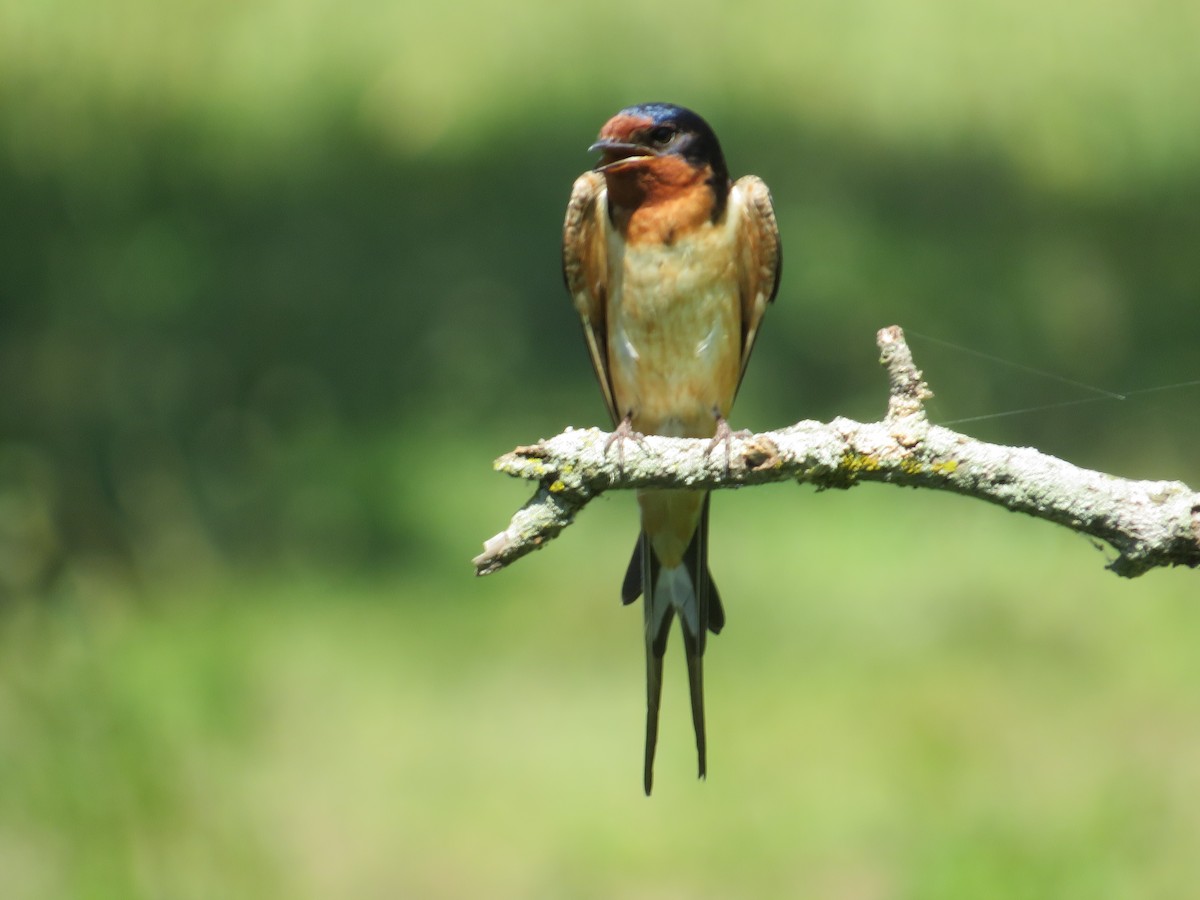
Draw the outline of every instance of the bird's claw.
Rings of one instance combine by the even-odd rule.
[[[731,452],[733,437],[744,439],[749,438],[752,434],[747,430],[742,430],[735,432],[731,430],[726,419],[720,413],[716,413],[716,432],[710,442],[705,454],[709,456],[718,445],[724,444],[725,475],[731,471]]]
[[[617,444],[618,469],[623,474],[625,466],[625,454],[624,445],[627,440],[632,440],[644,449],[644,434],[633,430],[631,422],[631,415],[626,415],[606,440],[603,448],[605,456],[607,456],[613,444]]]

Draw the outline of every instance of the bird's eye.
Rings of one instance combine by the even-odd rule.
[[[675,133],[672,127],[663,125],[655,128],[649,134],[651,143],[658,146],[664,146],[670,143]]]

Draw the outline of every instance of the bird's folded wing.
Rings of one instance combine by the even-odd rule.
[[[614,424],[620,421],[608,367],[606,311],[607,286],[606,191],[604,175],[590,170],[575,181],[566,214],[563,237],[563,267],[564,279],[582,321],[586,345],[609,412]]]
[[[742,210],[740,243],[741,251],[739,284],[742,307],[742,332],[743,336],[740,379],[744,374],[765,310],[774,299],[778,289],[782,265],[781,244],[769,190],[764,182],[756,176],[748,175],[735,182],[733,190],[740,194],[740,202],[734,205]]]

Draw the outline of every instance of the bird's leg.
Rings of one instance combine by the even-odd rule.
[[[607,439],[604,446],[604,452],[606,456],[614,443],[617,445],[618,461],[619,470],[624,473],[625,459],[624,445],[627,440],[634,440],[640,447],[644,446],[644,435],[632,429],[632,421],[633,411],[629,410]]]
[[[729,473],[731,466],[731,452],[732,440],[735,436],[744,439],[750,437],[752,433],[747,430],[742,430],[735,432],[731,430],[725,418],[715,406],[713,412],[716,422],[716,431],[705,453],[710,454],[720,444],[724,444],[725,472]]]

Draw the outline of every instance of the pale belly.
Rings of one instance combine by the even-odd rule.
[[[727,417],[735,395],[741,367],[741,312],[733,247],[723,230],[705,228],[672,246],[621,247],[610,274],[607,316],[609,366],[618,413],[622,416],[632,412],[632,427],[642,433],[694,437],[711,436],[715,430],[717,412]]]
[[[736,392],[741,368],[741,311],[733,246],[726,231],[705,227],[694,236],[668,247],[619,247],[610,276],[609,303],[607,311],[609,368],[618,415],[632,414],[632,427],[641,433],[685,437],[710,437],[716,432],[717,414],[728,416]],[[670,568],[679,564],[695,531],[704,498],[702,491],[671,490],[638,492],[643,527],[661,564]]]

